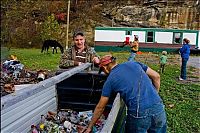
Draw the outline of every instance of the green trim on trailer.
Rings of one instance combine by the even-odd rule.
[[[115,46],[94,46],[95,51],[100,52],[105,52],[116,51],[114,52],[119,51],[130,51],[130,47],[126,47],[122,48]]]
[[[123,30],[127,31],[125,30],[136,31],[144,31],[151,30],[155,31],[170,32],[182,32],[193,33],[197,33],[200,31],[198,30],[194,30],[180,29],[171,29],[157,28],[138,28],[124,27],[95,27],[95,30],[112,30],[125,31]]]
[[[95,51],[100,52],[112,52],[110,51],[114,52],[125,51],[130,51],[130,47],[126,47],[122,48],[115,46],[94,46],[95,50]],[[168,52],[169,52],[173,53],[171,52],[176,53],[180,50],[179,49],[165,48],[139,48],[139,51],[150,52],[162,52],[164,50]]]
[[[196,39],[197,37],[196,42],[196,47],[198,47],[198,45],[200,42],[199,37],[198,39],[199,35],[200,32],[197,32],[197,34]]]

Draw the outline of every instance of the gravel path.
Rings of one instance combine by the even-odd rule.
[[[189,60],[188,61],[188,65],[191,66],[196,67],[194,68],[199,68],[200,70],[200,56],[190,56]]]

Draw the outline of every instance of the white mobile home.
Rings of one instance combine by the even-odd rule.
[[[96,27],[95,30],[95,49],[100,51],[103,50],[103,51],[107,49],[117,50],[121,49],[115,46],[121,45],[125,41],[126,37],[129,37],[131,42],[133,39],[134,35],[138,35],[139,37],[140,46],[140,50],[143,50],[154,51],[155,49],[160,50],[166,49],[170,51],[175,51],[179,49],[182,45],[182,42],[183,38],[187,38],[190,40],[191,48],[192,49],[194,49],[200,47],[200,31],[198,30],[189,30],[173,29],[153,28],[144,28],[116,27]]]

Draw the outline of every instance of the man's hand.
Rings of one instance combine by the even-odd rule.
[[[92,131],[92,129],[82,126],[78,125],[77,128],[78,133],[91,133]]]
[[[86,131],[83,133],[88,133],[92,132],[92,128],[95,124],[96,122],[102,114],[105,108],[105,107],[107,104],[109,100],[109,97],[107,97],[101,96],[101,97],[95,109],[91,120]]]
[[[83,64],[85,63],[79,62],[78,61],[78,66],[82,65]]]
[[[85,133],[85,132],[87,129],[87,127],[79,125],[77,125],[77,129],[78,133]]]
[[[93,61],[95,64],[99,64],[100,62],[99,58],[98,57],[94,57],[93,60]]]
[[[92,133],[92,129],[88,128],[86,129],[81,133]]]
[[[87,129],[84,133],[91,133],[92,131],[92,129],[88,128]]]

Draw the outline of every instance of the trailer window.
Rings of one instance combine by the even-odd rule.
[[[147,42],[153,42],[153,38],[154,36],[153,32],[147,32]]]
[[[174,43],[180,44],[181,42],[181,33],[174,33],[174,39],[173,37]]]

